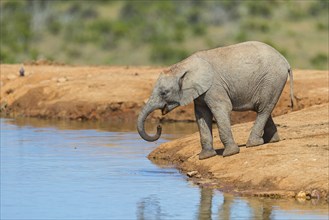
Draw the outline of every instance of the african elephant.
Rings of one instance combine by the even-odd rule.
[[[199,130],[202,149],[199,155],[199,159],[204,159],[217,155],[213,148],[212,125],[212,119],[215,118],[219,131],[219,136],[224,146],[223,157],[239,153],[239,148],[233,139],[230,121],[230,112],[252,110],[257,112],[257,116],[246,145],[248,148],[266,143],[279,141],[277,129],[272,119],[271,114],[280,96],[289,75],[290,79],[291,107],[293,103],[293,77],[290,65],[280,53],[270,46],[264,43],[252,41],[213,49],[196,52],[187,58],[163,71],[157,81],[149,99],[139,115],[137,123],[137,129],[141,137],[148,141],[155,141],[161,136],[161,125],[157,126],[157,133],[153,136],[149,136],[145,131],[144,124],[147,117],[154,110],[161,109],[163,116],[179,106],[183,106],[194,101],[195,115]]]

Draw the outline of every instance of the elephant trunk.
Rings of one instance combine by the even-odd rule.
[[[160,138],[162,129],[161,125],[158,125],[157,128],[157,133],[153,136],[148,135],[145,131],[144,123],[149,114],[153,112],[153,111],[157,109],[161,109],[161,106],[155,106],[151,104],[148,102],[144,107],[138,117],[137,124],[137,128],[138,132],[143,139],[147,141],[152,142],[157,140]]]

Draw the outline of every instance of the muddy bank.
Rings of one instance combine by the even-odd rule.
[[[21,65],[11,65],[1,64],[0,92],[0,102],[1,114],[16,116],[80,120],[135,120],[141,108],[148,98],[159,73],[165,68],[159,67],[102,66],[98,67],[88,66],[69,66],[47,63],[32,63],[24,65],[25,77],[19,77],[19,72]],[[294,70],[294,77],[296,104],[295,110],[301,109],[314,105],[328,102],[328,72],[313,70]],[[153,119],[165,121],[194,121],[193,103],[185,107],[178,108],[163,118],[159,110],[152,115]],[[274,111],[273,115],[280,115],[290,112],[289,86],[287,85],[277,106]],[[252,112],[237,113],[232,113],[232,124],[253,120],[255,116]]]
[[[89,119],[93,120],[102,119],[120,119],[124,120],[134,118],[137,110],[143,105],[144,100],[157,77],[158,68],[138,67],[82,67],[47,65],[25,65],[25,77],[18,77],[18,71],[21,65],[1,65],[1,104],[2,112],[11,116],[19,116],[68,119]]]
[[[223,151],[223,146],[218,137],[217,127],[214,131],[214,143],[218,156],[204,160],[198,160],[198,154],[201,148],[199,141],[199,133],[198,133],[170,142],[161,145],[149,155],[149,159],[158,165],[173,164],[184,173],[187,173],[197,184],[209,186],[220,189],[224,191],[247,195],[273,197],[300,197],[300,199],[309,199],[312,197],[321,198],[328,201],[329,177],[329,148],[328,143],[329,139],[328,104],[322,104],[313,106],[299,111],[280,116],[273,118],[277,125],[281,141],[277,143],[271,143],[256,147],[246,149],[245,145],[253,122],[235,125],[233,127],[233,133],[236,141],[240,147],[240,153],[232,156],[223,158],[221,155]]]

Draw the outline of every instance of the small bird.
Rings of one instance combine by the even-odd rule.
[[[22,66],[19,71],[20,77],[24,77],[25,75],[24,76],[25,71],[23,66]]]

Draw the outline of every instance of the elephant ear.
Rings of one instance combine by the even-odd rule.
[[[180,97],[180,105],[184,106],[188,104],[198,97],[204,93],[211,87],[213,79],[213,70],[208,62],[199,58],[196,60],[192,60],[193,64],[190,68],[181,74],[179,79]]]

